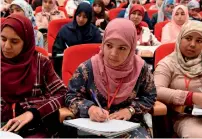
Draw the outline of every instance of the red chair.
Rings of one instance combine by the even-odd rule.
[[[126,8],[127,4],[127,2],[124,2],[120,3],[120,4],[118,8]]]
[[[3,16],[1,19],[1,23],[7,18],[3,18]]]
[[[108,17],[109,15],[109,19],[110,21],[116,18],[120,12],[121,11],[125,9],[123,8],[114,8],[110,10],[109,9]]]
[[[170,54],[174,51],[175,47],[175,43],[166,43],[168,44],[163,44],[156,49],[154,56],[154,67],[156,67],[159,61],[165,57],[166,56]]]
[[[63,61],[62,70],[62,77],[63,81],[65,84],[66,85],[68,84],[69,80],[72,76],[74,72],[79,65],[81,63],[87,60],[93,56],[94,55],[98,53],[100,49],[100,45],[102,44],[97,43],[99,44],[83,44],[72,46],[68,48],[64,51]]]
[[[66,17],[66,18],[70,18],[69,17],[64,7],[58,7],[59,12],[60,11],[63,11]],[[42,6],[37,6],[39,7],[36,7],[35,11],[35,15],[40,12],[42,11]]]
[[[154,33],[155,37],[159,40],[157,41],[161,41],[162,32],[162,28],[169,22],[168,20],[166,21],[160,22],[155,24],[154,31]]]
[[[155,5],[155,3],[148,3],[144,5],[143,5],[146,10],[150,10],[148,9],[153,5]]]
[[[199,13],[202,17],[202,11],[201,11]]]
[[[153,15],[154,14],[158,12],[158,10],[147,10],[148,15],[151,20]]]
[[[54,20],[49,23],[47,36],[48,44],[48,52],[51,53],[52,53],[52,48],[56,37],[61,27],[66,24],[72,21],[71,19],[57,19],[59,20]]]
[[[35,49],[36,51],[47,57],[49,56],[48,52],[43,48],[36,46]]]

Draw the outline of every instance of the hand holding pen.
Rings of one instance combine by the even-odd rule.
[[[107,120],[109,115],[109,112],[102,108],[102,107],[97,98],[96,94],[92,91],[92,98],[94,99],[98,106],[93,105],[89,108],[88,112],[89,116],[92,121],[101,122],[103,122]]]

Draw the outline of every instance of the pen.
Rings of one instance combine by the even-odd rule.
[[[102,111],[104,113],[103,109],[97,98],[96,94],[92,91],[92,96],[94,100],[95,100],[99,107]]]

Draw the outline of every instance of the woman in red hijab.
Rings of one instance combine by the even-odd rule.
[[[155,46],[160,45],[160,43],[156,38],[151,32],[147,25],[145,25],[146,23],[142,21],[145,13],[144,8],[142,5],[136,4],[130,9],[129,16],[129,18],[134,24],[137,30],[137,45],[150,46]]]
[[[29,19],[25,17],[20,15],[12,14],[11,16],[7,17],[1,26],[1,93],[1,121],[4,126],[0,130],[6,131],[19,132],[20,135],[24,137],[30,135],[33,131],[46,126],[43,121],[50,116],[56,111],[63,106],[64,100],[64,96],[66,92],[66,88],[62,82],[58,77],[54,71],[50,60],[35,51],[35,46],[34,33],[33,29],[32,24]]]

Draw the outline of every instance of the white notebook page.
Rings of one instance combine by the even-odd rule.
[[[140,126],[140,125],[141,124],[132,122],[121,120],[110,120],[105,122],[99,123],[101,122],[96,122],[92,121],[88,118],[80,118],[76,119],[70,120],[65,120],[64,123],[68,122],[69,123],[75,125],[77,125],[77,127],[84,128],[96,131],[103,132],[119,132],[132,128],[136,127],[136,128]]]

